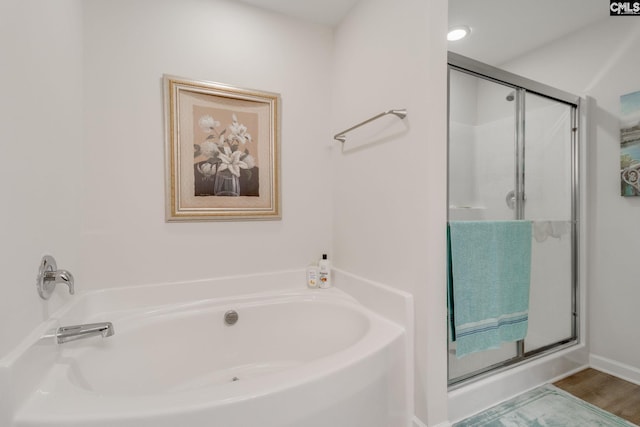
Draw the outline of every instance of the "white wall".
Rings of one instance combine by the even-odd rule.
[[[504,67],[511,71],[553,86],[578,94],[594,96],[598,104],[593,124],[594,142],[589,148],[590,163],[588,180],[590,244],[588,267],[589,285],[589,338],[592,357],[597,361],[610,361],[634,380],[640,382],[640,343],[637,339],[637,326],[640,322],[640,312],[637,308],[640,297],[640,288],[637,271],[638,238],[640,234],[640,199],[620,197],[619,160],[620,156],[619,127],[620,95],[640,90],[640,57],[637,53],[637,47],[640,42],[640,20],[610,17],[573,35],[527,55]]]
[[[447,3],[441,0],[372,0],[359,3],[336,30],[335,43],[332,124],[336,132],[349,127],[382,111],[399,108],[408,109],[408,116],[403,122],[392,115],[348,135],[342,152],[338,142],[333,143],[334,248],[336,265],[345,270],[408,291],[414,295],[416,307],[416,415],[426,424],[435,425],[447,419],[445,297],[446,162],[446,40]]]
[[[329,27],[304,23],[232,1],[218,0],[85,0],[85,33],[84,88],[86,150],[83,188],[84,212],[81,287],[87,289],[184,280],[303,267],[331,248],[331,197],[328,149],[332,34]],[[162,77],[164,73],[200,80],[214,81],[242,87],[280,93],[282,98],[282,132],[281,147],[283,219],[279,221],[185,223],[164,223],[164,142]]]
[[[0,211],[0,270],[2,274],[2,295],[0,299],[0,358],[4,355],[66,299],[63,289],[58,290],[48,302],[41,300],[36,292],[35,281],[42,255],[49,253],[56,257],[59,268],[75,271],[78,266],[79,220],[79,175],[82,141],[82,29],[81,2],[77,0],[5,0],[0,3],[0,78],[3,87],[0,99],[0,193],[4,199]]]

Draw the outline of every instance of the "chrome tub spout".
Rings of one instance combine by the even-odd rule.
[[[57,329],[56,334],[58,344],[62,344],[71,341],[100,335],[104,338],[114,335],[114,330],[112,322],[102,322],[98,323],[86,324],[62,327]]]

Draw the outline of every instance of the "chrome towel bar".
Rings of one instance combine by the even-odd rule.
[[[407,115],[407,109],[397,109],[393,110],[390,110],[379,114],[356,125],[336,134],[333,139],[340,141],[342,143],[346,142],[346,134],[351,131],[362,126],[380,118],[387,115],[391,114],[396,116],[401,119],[404,119]]]

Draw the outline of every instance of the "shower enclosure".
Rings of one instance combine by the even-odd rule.
[[[578,193],[578,97],[453,53],[449,53],[449,179],[448,183],[449,221],[468,220],[532,220],[531,278],[528,334],[523,341],[503,344],[501,348],[476,353],[460,358],[455,356],[455,343],[449,343],[449,385],[456,386],[542,355],[576,344],[578,340]]]

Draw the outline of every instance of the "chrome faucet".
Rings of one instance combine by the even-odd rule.
[[[115,332],[112,322],[102,322],[98,323],[86,324],[62,327],[59,327],[56,332],[56,336],[58,344],[62,344],[71,341],[100,335],[104,338],[112,336]]]
[[[72,296],[75,292],[74,287],[74,279],[72,274],[66,270],[58,270],[55,259],[49,255],[45,255],[42,259],[39,270],[37,281],[37,287],[38,293],[42,299],[49,299],[58,283],[62,283],[68,286],[69,292]]]

